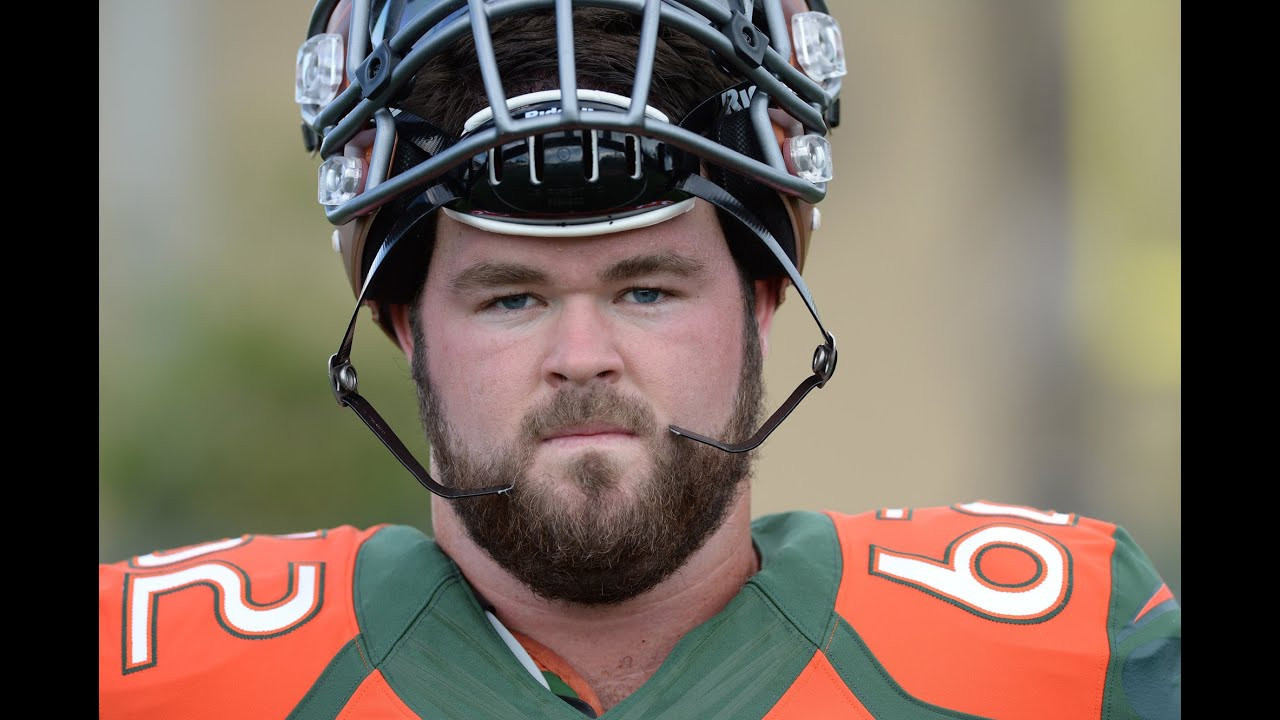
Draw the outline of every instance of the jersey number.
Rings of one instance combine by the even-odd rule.
[[[1038,623],[1053,617],[1065,606],[1070,596],[1072,573],[1070,554],[1056,539],[1020,525],[996,523],[962,534],[947,547],[941,560],[871,546],[870,570],[872,574],[902,583],[954,604],[982,617],[1003,622]],[[1006,556],[1022,554],[1023,576],[1013,580],[994,571],[993,552]]]
[[[215,597],[214,610],[217,621],[226,632],[238,638],[263,639],[280,636],[297,628],[315,616],[322,606],[324,562],[289,563],[289,584],[283,597],[266,603],[255,603],[250,596],[250,579],[244,570],[226,561],[211,560],[165,572],[126,575],[124,583],[124,627],[123,673],[128,674],[156,665],[156,630],[161,598],[167,594],[188,591],[199,586],[211,587]],[[247,536],[234,541],[225,541],[199,546],[171,557],[143,556],[136,565],[152,567],[180,562],[248,542]]]

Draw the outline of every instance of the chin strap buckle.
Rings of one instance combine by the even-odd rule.
[[[812,389],[824,386],[834,373],[837,355],[834,336],[823,330],[826,342],[815,350],[813,365],[814,374],[804,379],[781,406],[773,413],[753,436],[740,443],[726,443],[671,424],[668,429],[676,436],[690,439],[716,448],[726,452],[735,453],[747,452],[756,448],[765,440],[798,405]]]
[[[357,373],[350,361],[350,352],[355,323],[361,304],[357,303],[356,309],[339,352],[330,357],[328,363],[330,384],[336,400],[343,407],[350,407],[360,419],[382,442],[402,464],[425,488],[439,496],[452,499],[490,494],[507,494],[514,488],[513,484],[487,487],[469,490],[461,490],[445,486],[435,481],[368,401],[357,392]]]
[[[342,406],[348,406],[347,397],[357,392],[358,382],[356,370],[349,360],[339,358],[340,353],[336,353],[329,358],[328,365],[331,388],[338,403]]]
[[[833,375],[836,367],[837,359],[837,351],[834,336],[829,333],[825,333],[827,340],[823,345],[819,345],[815,350],[812,363],[812,369],[815,375],[821,379],[817,387],[822,387]]]

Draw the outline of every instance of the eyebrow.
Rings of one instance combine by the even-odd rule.
[[[453,277],[450,283],[451,290],[456,293],[513,285],[546,284],[549,279],[546,273],[534,267],[513,263],[499,263],[482,261],[468,267]]]
[[[692,258],[668,252],[664,253],[636,256],[622,260],[610,266],[600,273],[600,279],[605,282],[617,282],[653,274],[669,274],[684,278],[704,278],[706,274],[706,266],[701,262]]]
[[[547,284],[551,281],[546,273],[534,267],[517,263],[481,261],[467,267],[450,280],[450,288],[455,294],[498,287]],[[648,275],[665,273],[684,278],[705,278],[706,266],[698,260],[668,252],[663,253],[635,256],[618,261],[601,272],[599,276],[602,282],[619,282]]]

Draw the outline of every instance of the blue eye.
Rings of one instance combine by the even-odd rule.
[[[632,296],[635,302],[639,304],[650,304],[655,303],[663,297],[664,293],[660,290],[649,288],[637,288],[628,291],[628,295]]]
[[[513,295],[500,298],[494,301],[494,304],[504,310],[512,311],[525,309],[532,298],[527,294],[521,294],[517,295]]]

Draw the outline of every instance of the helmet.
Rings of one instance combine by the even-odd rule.
[[[816,208],[833,173],[827,134],[839,121],[838,93],[845,68],[839,26],[818,0],[318,0],[297,59],[296,92],[306,150],[319,153],[318,192],[357,302],[339,349],[329,360],[330,384],[340,405],[350,407],[426,488],[446,498],[509,491],[510,486],[458,492],[434,481],[357,390],[350,354],[358,312],[364,305],[393,340],[389,305],[409,302],[421,283],[438,211],[490,232],[551,237],[594,235],[642,227],[678,216],[701,198],[715,207],[734,256],[754,277],[779,276],[794,286],[823,334],[810,375],[750,439],[725,443],[672,425],[673,434],[735,453],[755,449],[813,388],[823,386],[836,368],[835,338],[824,328],[800,271],[820,216]],[[579,79],[592,54],[575,43],[575,25],[589,20],[591,12],[621,14],[637,44],[619,80],[594,71]],[[683,73],[703,94],[678,109],[651,106],[675,79],[654,72],[660,42],[672,42],[713,70]],[[457,126],[444,128],[437,115],[458,109],[438,96],[455,88],[433,86],[419,97],[433,63],[451,66],[469,60],[479,78],[469,100],[478,107]],[[499,30],[536,16],[553,22],[539,52],[525,51],[526,33],[507,40]]]

